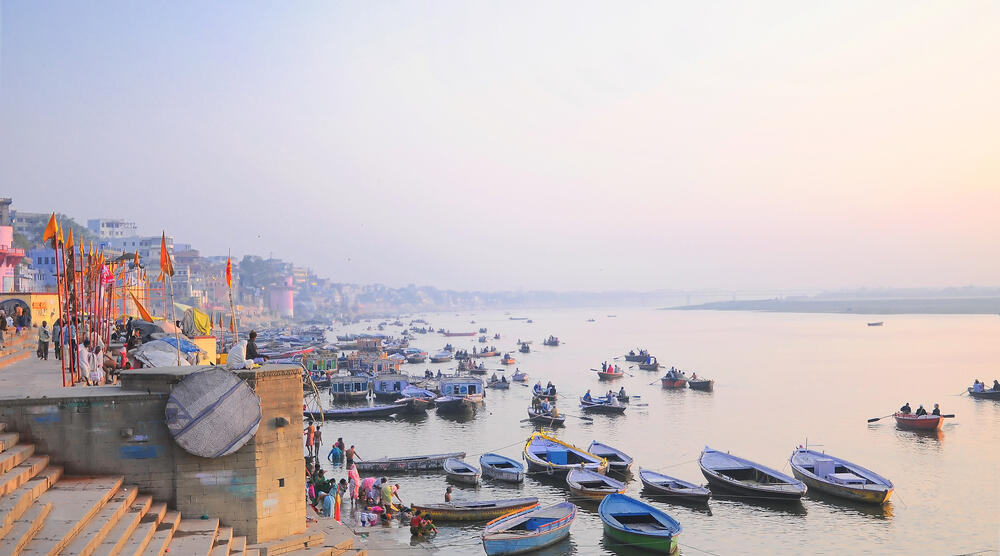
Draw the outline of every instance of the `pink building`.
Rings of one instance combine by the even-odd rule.
[[[270,287],[269,296],[269,308],[271,312],[285,318],[292,318],[294,315],[294,291],[292,285],[292,277],[289,277],[285,280],[284,285]]]
[[[13,248],[13,227],[8,225],[0,226],[0,291],[5,292],[9,292],[14,291],[15,268],[24,257],[25,253],[23,249]]]

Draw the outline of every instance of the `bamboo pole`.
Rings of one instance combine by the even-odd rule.
[[[60,279],[59,248],[58,233],[57,237],[53,239],[53,247],[55,254],[55,268],[57,283],[57,319],[61,323],[58,340],[61,357],[60,360],[62,376],[62,386],[66,388],[67,382],[65,360],[66,355],[63,343],[63,328],[66,324],[62,314],[62,299],[63,291],[62,284],[63,280]]]
[[[170,299],[171,321],[173,325],[175,338],[176,348],[177,366],[180,366],[180,350],[179,337],[176,322],[174,304],[174,298],[172,282],[172,275],[168,275]]]

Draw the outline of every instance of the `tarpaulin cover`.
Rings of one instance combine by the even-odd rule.
[[[183,337],[179,337],[181,352],[186,354],[197,353],[201,351],[199,347],[188,339]],[[160,340],[169,344],[172,350],[177,344],[177,342],[173,336],[169,335]]]
[[[176,348],[171,344],[163,340],[153,340],[142,345],[134,350],[134,354],[135,359],[141,362],[144,367],[166,367],[177,366]],[[189,362],[183,356],[180,361],[180,366],[190,366]]]

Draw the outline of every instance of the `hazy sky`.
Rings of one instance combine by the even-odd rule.
[[[211,254],[273,253],[340,281],[497,289],[810,288],[1000,284],[1000,2],[510,2],[65,2],[2,0],[0,6],[0,188],[21,210],[136,219],[145,234],[166,232]]]

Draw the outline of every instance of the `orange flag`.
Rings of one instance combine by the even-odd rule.
[[[218,316],[218,326],[220,330],[224,330],[223,316],[221,312]]]
[[[232,272],[231,257],[227,257],[227,262],[225,274],[227,284],[230,290],[232,290]]]
[[[174,271],[171,259],[166,247],[165,238],[165,232],[162,233],[161,240],[160,265],[162,272],[169,276],[174,276]]]
[[[231,316],[230,321],[230,323],[229,328],[230,332],[235,333],[235,327],[234,320]]]
[[[65,244],[66,248],[72,253],[72,251],[74,246],[73,231],[71,227]]]
[[[43,244],[53,239],[53,247],[55,247],[55,241],[57,238],[59,230],[58,224],[55,218],[55,213],[53,212],[44,231],[43,236]]]
[[[143,319],[150,322],[153,322],[153,318],[149,314],[136,297],[133,292],[129,291],[129,293],[138,310],[141,317]]]
[[[134,259],[133,263],[135,267],[135,268],[139,268],[140,263],[139,258],[138,251],[136,250]]]

